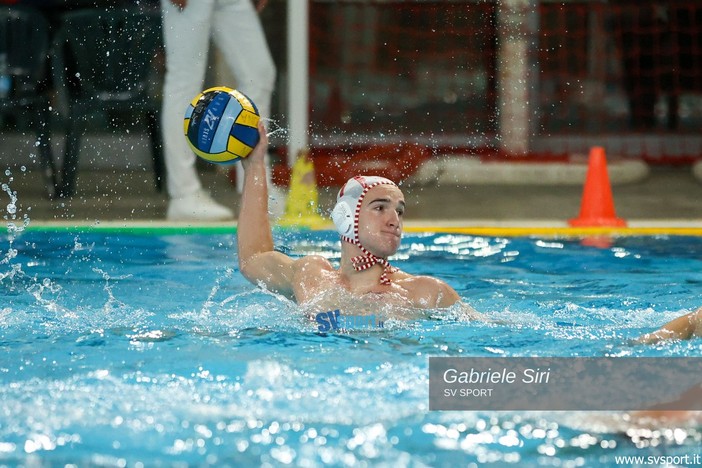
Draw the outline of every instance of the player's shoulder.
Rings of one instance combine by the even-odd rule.
[[[428,304],[434,307],[448,307],[460,299],[454,289],[442,280],[431,276],[421,275],[410,275],[401,271],[397,278],[397,283],[409,291],[410,295],[424,304]]]
[[[449,286],[444,281],[432,276],[424,275],[412,275],[402,271],[398,271],[393,276],[393,278],[406,284],[410,284],[416,287],[420,287],[442,289]]]
[[[333,270],[333,267],[329,261],[325,257],[318,255],[308,255],[295,260],[294,267],[296,274],[312,274],[324,271]]]

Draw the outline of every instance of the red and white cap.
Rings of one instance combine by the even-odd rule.
[[[372,188],[381,185],[390,185],[397,186],[394,182],[386,178],[377,176],[357,176],[348,180],[340,190],[337,196],[337,202],[331,214],[332,220],[343,241],[359,246],[364,255],[358,256],[351,259],[353,266],[358,272],[369,268],[376,264],[380,264],[385,268],[381,278],[381,284],[390,284],[387,274],[397,270],[389,264],[388,260],[376,256],[363,247],[359,240],[359,217],[362,203],[365,196]]]

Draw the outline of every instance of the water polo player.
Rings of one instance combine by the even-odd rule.
[[[427,276],[415,276],[401,271],[390,264],[388,258],[398,250],[402,234],[405,203],[402,191],[390,180],[374,176],[358,176],[351,179],[340,189],[332,215],[332,219],[341,236],[341,258],[338,270],[323,256],[312,255],[294,259],[274,249],[268,214],[268,199],[264,159],[268,144],[263,125],[259,124],[260,141],[251,154],[241,162],[246,173],[238,222],[238,246],[240,271],[251,282],[294,298],[300,304],[315,303],[315,308],[329,310],[353,304],[360,308],[368,304],[382,305],[391,304],[402,310],[415,310],[445,308],[460,302],[460,298],[454,289],[441,280]],[[475,310],[464,304],[460,304],[465,311],[475,315]]]

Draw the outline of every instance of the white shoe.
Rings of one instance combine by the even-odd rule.
[[[208,193],[202,189],[192,194],[181,198],[170,199],[167,212],[167,220],[172,221],[199,221],[206,222],[229,221],[234,219],[234,214],[230,209],[214,201]]]

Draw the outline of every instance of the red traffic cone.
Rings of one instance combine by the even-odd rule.
[[[611,188],[607,171],[605,151],[603,147],[592,147],[590,151],[588,169],[582,197],[580,213],[578,217],[568,221],[570,226],[583,227],[626,227],[626,221],[616,216]]]

